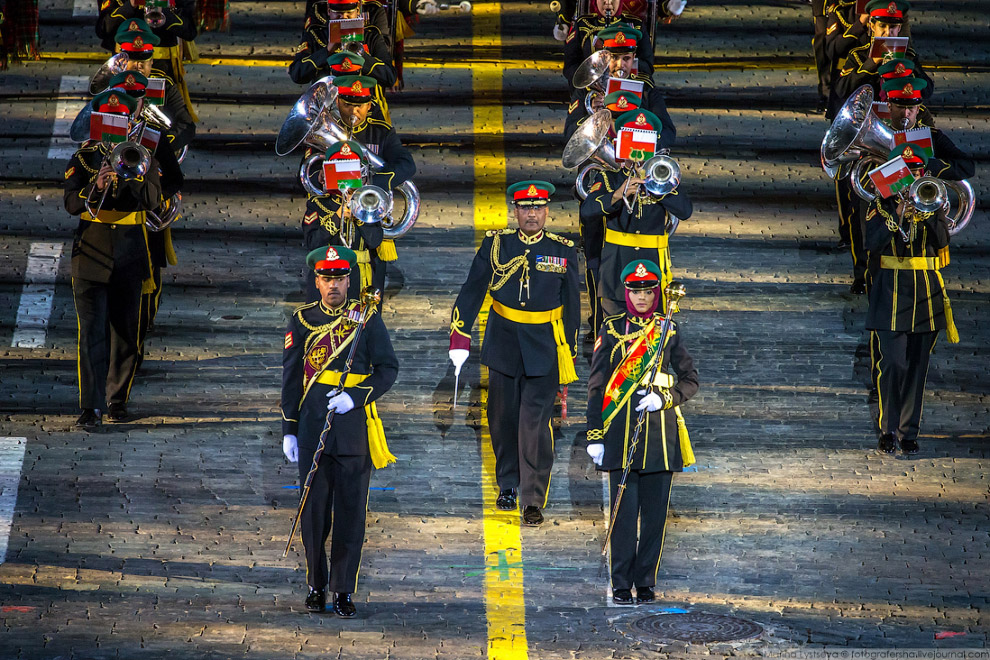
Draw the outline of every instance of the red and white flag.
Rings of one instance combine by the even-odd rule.
[[[880,102],[874,101],[872,108],[873,114],[884,121],[889,121],[890,117],[890,113],[889,104],[885,102]]]
[[[328,44],[338,43],[342,44],[350,42],[363,42],[364,30],[364,21],[362,17],[351,19],[346,19],[328,20],[328,35],[329,39]]]
[[[620,78],[610,77],[607,83],[606,96],[615,92],[626,91],[635,94],[638,98],[642,99],[644,90],[644,82],[639,80],[633,80],[626,78]]]
[[[165,99],[165,89],[166,81],[162,78],[149,78],[145,93],[145,101],[153,105],[160,106],[164,105]]]
[[[895,147],[901,144],[908,143],[916,144],[930,159],[933,155],[933,145],[931,129],[926,127],[894,132],[894,143]]]
[[[148,149],[152,153],[154,153],[160,141],[161,136],[161,132],[155,129],[145,126],[140,139],[140,144]]]
[[[361,162],[359,158],[341,158],[323,162],[326,191],[354,189],[361,187],[362,183],[361,172]]]
[[[105,141],[111,143],[119,143],[126,140],[129,126],[128,116],[120,114],[93,112],[91,116],[90,133],[90,139]]]
[[[642,161],[649,159],[655,154],[658,134],[656,131],[630,128],[622,128],[616,138],[616,153],[618,158],[622,160],[632,159]]]
[[[909,39],[908,37],[873,37],[869,57],[879,59],[885,59],[889,57],[905,57]]]
[[[874,184],[879,195],[886,199],[909,187],[915,180],[907,164],[901,156],[897,156],[881,165],[867,174]]]

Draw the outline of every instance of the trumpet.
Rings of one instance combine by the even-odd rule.
[[[632,212],[636,199],[646,197],[660,197],[672,193],[679,186],[681,170],[677,162],[665,153],[661,153],[644,162],[640,168],[638,163],[631,168],[630,175],[635,175],[644,179],[644,183],[639,186],[638,195],[626,194],[628,179],[623,191],[623,200],[628,211]]]
[[[171,7],[172,3],[168,0],[153,0],[146,5],[145,12],[145,20],[152,29],[156,29],[163,26],[166,22],[165,7]]]
[[[109,165],[117,177],[125,180],[129,180],[144,176],[150,167],[151,155],[145,147],[133,141],[124,141],[114,147],[106,157],[101,165],[100,170],[104,165]],[[103,190],[95,211],[92,207],[92,189],[84,202],[85,208],[90,217],[95,219],[102,209],[111,185],[107,185]]]

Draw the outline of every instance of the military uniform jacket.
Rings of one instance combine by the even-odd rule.
[[[608,242],[606,230],[649,236],[667,235],[668,213],[682,220],[687,219],[693,213],[693,206],[687,194],[679,189],[659,199],[652,197],[636,202],[631,213],[622,200],[612,204],[612,194],[624,184],[627,176],[624,172],[596,172],[588,191],[588,195],[580,206],[580,220],[586,232],[585,239],[586,244],[592,244],[600,237],[603,246],[599,271],[599,296],[613,300],[624,300],[624,287],[620,279],[621,272],[627,264],[636,259],[650,259],[663,268],[666,260],[657,249],[619,245]]]
[[[833,81],[826,118],[833,119],[846,100],[861,86],[868,84],[874,89],[876,100],[881,100],[881,85],[883,80],[877,72],[878,66],[869,57],[871,42],[866,43],[852,49],[842,65],[837,79]],[[909,46],[906,52],[906,58],[915,64],[914,77],[927,80],[927,86],[922,92],[922,99],[930,98],[934,90],[934,84],[931,78],[924,70],[919,57],[915,50]]]
[[[342,246],[344,244],[341,234],[341,220],[338,213],[342,199],[341,195],[336,192],[330,195],[315,196],[307,194],[306,213],[303,220],[303,229],[305,246],[308,251],[329,245]],[[355,243],[349,247],[355,250],[376,250],[381,244],[384,238],[384,231],[381,223],[367,224],[355,222]]]
[[[653,323],[657,324],[656,337],[663,321],[662,313],[654,313],[648,320],[626,314],[607,317],[596,340],[588,386],[587,444],[603,444],[605,449],[601,470],[623,469],[628,456],[638,416],[635,409],[643,397],[635,392],[643,388],[637,387],[626,404],[613,418],[607,432],[603,431],[602,413],[605,389],[615,370],[621,363],[632,344]],[[676,412],[672,409],[692,398],[699,388],[697,371],[679,332],[677,323],[673,322],[668,340],[661,355],[661,370],[652,389],[670,404],[666,409],[647,414],[632,463],[632,469],[643,472],[682,471],[683,467]]]
[[[870,261],[873,268],[866,328],[872,330],[880,330],[922,333],[945,329],[947,325],[944,310],[944,293],[939,276],[934,269],[920,270],[897,270],[879,267],[884,256],[901,258],[912,257],[937,258],[941,250],[949,245],[949,234],[943,213],[928,214],[917,224],[914,239],[911,243],[905,243],[897,229],[898,223],[907,230],[909,221],[902,222],[896,211],[898,198],[883,199],[879,197],[869,205],[866,217],[865,247],[870,252]]]
[[[364,122],[355,127],[352,138],[380,157],[385,163],[383,168],[371,176],[371,183],[386,190],[394,189],[413,177],[416,171],[416,165],[410,152],[402,143],[395,130],[389,122],[369,116]]]
[[[146,279],[150,276],[150,262],[144,223],[136,224],[113,224],[109,222],[95,222],[81,218],[74,235],[71,262],[71,274],[73,278],[108,283],[112,273],[133,269],[135,278]],[[74,154],[65,171],[64,206],[69,214],[82,216],[85,212],[85,201],[90,194],[94,210],[102,193],[93,190],[97,176],[108,150],[101,142],[88,141]],[[100,213],[113,211],[127,213],[156,209],[161,204],[161,189],[159,165],[153,157],[148,172],[144,177],[112,183]]]
[[[926,166],[926,172],[938,178],[957,181],[975,176],[975,162],[973,158],[958,148],[944,132],[922,121],[918,121],[915,127],[927,127],[931,129],[933,154]]]
[[[180,89],[166,73],[160,70],[152,70],[151,77],[163,78],[166,80],[164,104],[158,108],[173,121],[171,127],[163,132],[163,139],[166,138],[174,151],[178,153],[194,139],[196,131],[196,126],[185,102]]]
[[[572,356],[576,354],[577,337],[580,324],[580,302],[577,254],[572,241],[546,231],[533,238],[526,237],[519,230],[505,229],[487,233],[472,263],[468,278],[462,286],[452,312],[451,331],[468,336],[488,292],[493,300],[509,308],[531,312],[547,311],[562,307],[564,332]],[[511,321],[492,311],[489,315],[481,355],[481,363],[512,378],[522,374],[532,377],[547,375],[556,372],[558,363],[557,345],[551,323],[530,324]]]
[[[307,16],[304,28],[303,41],[298,47],[289,71],[290,79],[299,84],[309,84],[322,77],[333,74],[326,63],[330,53],[327,49],[329,33],[326,3],[314,5],[313,11]],[[397,77],[392,61],[391,50],[386,36],[375,25],[366,23],[364,33],[364,46],[362,54],[365,60],[360,74],[375,78],[381,87],[388,88],[395,84]]]
[[[648,84],[644,89],[644,99],[643,108],[657,115],[662,124],[662,129],[658,138],[658,149],[671,149],[676,139],[676,128],[671,118],[666,105],[663,92]],[[585,106],[585,98],[588,90],[579,89],[573,92],[565,124],[564,135],[566,141],[570,138],[573,134],[584,122],[588,116]]]
[[[168,48],[176,46],[179,38],[185,41],[194,41],[197,35],[195,12],[196,0],[176,0],[174,9],[165,9],[165,24],[151,30],[160,40],[159,48]],[[102,0],[96,26],[96,32],[101,41],[101,45],[109,52],[114,52],[116,47],[115,38],[116,32],[124,21],[136,18],[144,19],[144,10],[132,6],[129,0]]]
[[[638,74],[648,79],[652,78],[654,62],[654,56],[649,39],[649,33],[638,18],[625,13],[608,21],[602,16],[592,14],[581,16],[575,20],[565,40],[563,74],[569,85],[580,65],[594,52],[593,45],[596,35],[605,28],[620,22],[641,31],[644,37],[637,43]]]
[[[347,312],[356,312],[360,305],[351,299],[339,310],[329,309],[320,301],[300,306],[292,315],[287,326],[283,356],[283,378],[281,398],[283,435],[296,435],[300,448],[315,449],[327,415],[327,393],[334,389],[331,385],[313,380],[319,373],[340,372],[344,369],[353,338],[354,327],[346,322]],[[369,319],[359,339],[350,373],[368,375],[362,382],[344,387],[343,391],[351,397],[356,407],[347,413],[335,415],[326,446],[326,451],[341,455],[367,455],[369,451],[367,431],[368,413],[366,408],[391,388],[397,376],[398,364],[386,327],[379,313],[375,312]]]

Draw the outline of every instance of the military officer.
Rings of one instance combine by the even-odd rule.
[[[558,386],[577,380],[573,364],[580,318],[577,257],[573,242],[545,230],[547,205],[555,186],[543,181],[523,181],[508,187],[518,227],[487,232],[453,307],[450,332],[450,357],[458,370],[467,358],[471,340],[471,328],[488,293],[493,301],[482,348],[481,363],[489,368],[489,389],[487,415],[496,465],[496,478],[500,492],[496,501],[500,510],[514,510],[519,499],[525,525],[542,525],[554,455],[550,421]]]
[[[314,273],[321,300],[303,305],[292,314],[285,335],[281,403],[284,454],[290,462],[298,462],[301,485],[307,478],[329,411],[335,412],[300,520],[306,559],[309,592],[304,605],[311,611],[324,611],[328,586],[333,595],[333,611],[340,617],[355,617],[352,595],[356,590],[364,537],[371,468],[382,468],[396,459],[389,451],[375,402],[394,385],[399,366],[385,325],[377,311],[373,311],[358,339],[350,372],[343,373],[357,330],[355,322],[362,302],[347,298],[348,279],[356,263],[354,253],[345,247],[328,246],[309,253],[307,263]],[[331,540],[329,557],[325,548],[328,536]]]
[[[656,350],[666,310],[658,309],[662,296],[659,290],[662,274],[660,267],[649,259],[631,261],[621,272],[625,290],[625,310],[606,319],[596,341],[588,384],[587,451],[598,468],[609,473],[610,513],[615,505],[618,488],[626,463],[631,466],[610,539],[610,571],[614,603],[633,604],[631,589],[636,587],[638,603],[652,602],[660,563],[673,473],[694,462],[679,406],[694,396],[699,387],[697,370],[677,324],[672,321],[669,337],[662,349],[657,377],[648,388],[635,380],[625,381],[620,374],[625,371],[640,375],[644,382],[649,370],[640,358]],[[641,410],[647,413],[634,450],[631,445]]]
[[[304,243],[308,251],[328,245],[349,247],[355,254],[357,272],[351,273],[348,297],[358,299],[361,291],[369,285],[384,291],[385,281],[385,263],[377,252],[384,242],[384,232],[381,222],[366,224],[355,219],[346,201],[361,184],[360,179],[348,181],[344,184],[327,184],[324,174],[321,170],[317,175],[325,191],[323,195],[307,194],[307,204],[303,224]],[[327,151],[324,162],[354,161],[358,163],[363,161],[363,148],[356,141],[334,143]],[[319,293],[312,278],[307,278],[307,301],[319,300]]]
[[[919,452],[918,438],[929,361],[939,330],[945,330],[951,344],[959,341],[940,269],[949,263],[949,235],[944,211],[920,213],[909,203],[896,196],[885,199],[879,196],[870,204],[866,217],[866,244],[874,266],[866,327],[871,331],[871,342],[875,347],[874,386],[878,394],[877,410],[879,425],[878,452],[893,454],[899,444],[903,454],[912,455]],[[923,148],[915,143],[905,143],[894,149],[889,157],[901,156],[912,170],[914,177],[921,177],[931,161]]]
[[[126,406],[138,361],[139,320],[142,288],[150,286],[151,268],[145,225],[146,212],[161,204],[161,186],[158,162],[152,154],[147,170],[143,175],[125,179],[117,175],[108,163],[109,147],[100,140],[88,140],[74,154],[65,171],[64,205],[69,214],[81,216],[73,240],[71,264],[72,286],[78,322],[78,367],[81,414],[75,425],[91,431],[102,423],[102,410],[107,410],[107,420],[120,423],[128,418]],[[122,89],[112,88],[95,96],[91,104],[93,111],[128,116],[137,110],[137,102]]]
[[[663,196],[652,196],[642,187],[645,181],[634,169],[597,172],[592,181],[588,195],[581,205],[580,217],[583,228],[602,227],[604,239],[599,270],[599,299],[605,315],[621,313],[624,308],[624,287],[620,276],[625,264],[636,259],[648,259],[660,265],[664,273],[662,280],[664,287],[672,279],[671,264],[668,247],[668,227],[672,224],[671,215],[683,221],[692,215],[693,207],[688,195],[678,188]],[[634,110],[617,118],[615,124],[616,131],[630,127],[653,129],[658,135],[662,133],[662,122],[648,111]]]

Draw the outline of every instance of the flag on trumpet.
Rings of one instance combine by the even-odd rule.
[[[360,17],[359,18],[331,20],[327,21],[329,33],[329,39],[328,44],[338,43],[343,44],[357,42],[363,42],[364,30],[364,19]]]
[[[335,190],[342,191],[359,188],[363,185],[362,174],[361,148],[354,142],[340,142],[331,146],[326,153],[324,164],[325,189],[329,192]]]
[[[915,152],[923,152],[930,159],[933,155],[933,142],[930,128],[926,127],[894,132],[894,147],[907,143],[912,143]]]
[[[140,144],[149,150],[149,152],[154,153],[160,141],[161,136],[161,132],[146,125],[143,130],[140,139]]]
[[[91,115],[90,132],[90,139],[99,140],[110,143],[119,143],[126,140],[129,126],[128,116],[120,114],[99,112],[93,112]]]
[[[910,187],[915,178],[903,157],[897,156],[881,165],[877,168],[868,172],[868,176],[874,184],[879,195],[885,199],[889,198]]]
[[[164,105],[165,99],[165,89],[166,81],[162,78],[149,78],[145,93],[145,101],[153,105],[160,106]]]
[[[615,124],[616,134],[615,145],[616,158],[623,160],[645,161],[656,153],[657,141],[662,125],[658,117],[650,111],[637,109],[623,114],[616,119]]]
[[[644,82],[640,80],[633,80],[626,78],[609,77],[608,81],[605,96],[621,91],[630,92],[638,97],[642,99],[644,88]]]
[[[886,61],[890,58],[901,58],[905,57],[909,39],[908,37],[873,37],[872,39],[869,57]]]

